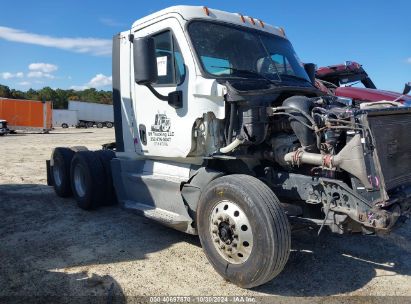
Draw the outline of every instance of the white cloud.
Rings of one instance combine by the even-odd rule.
[[[40,71],[46,73],[50,73],[58,70],[58,66],[53,64],[47,63],[32,63],[27,67],[32,71]]]
[[[7,72],[2,72],[4,73],[0,73],[0,77],[6,80],[8,79],[17,78],[22,78],[24,77],[24,73],[22,72],[13,73]]]
[[[98,88],[107,86],[111,86],[112,82],[112,76],[104,76],[106,75],[99,73],[101,74],[96,74],[87,84],[83,85],[75,85],[70,87],[70,89],[77,90],[83,90],[91,88]]]
[[[87,86],[79,86],[73,85],[75,86],[71,86],[70,89],[78,91],[80,91],[90,88]]]
[[[98,74],[90,80],[88,84],[88,86],[95,88],[111,85],[112,83],[112,76],[106,76],[103,74]]]
[[[411,64],[411,57],[409,57],[408,59],[407,57],[407,61],[406,59],[407,63]]]
[[[30,82],[26,81],[21,81],[23,82],[19,82],[18,85],[23,86],[29,86],[32,84]]]
[[[55,76],[49,73],[45,73],[41,71],[32,71],[27,74],[27,77],[32,78],[43,78],[54,79],[55,77]]]
[[[27,32],[22,30],[0,26],[0,38],[10,41],[37,45],[62,49],[79,53],[87,53],[95,55],[107,55],[111,54],[111,47],[112,43],[110,39],[88,38],[77,38],[55,37]]]

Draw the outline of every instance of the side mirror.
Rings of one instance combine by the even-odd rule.
[[[157,62],[155,52],[155,48],[154,39],[151,37],[146,37],[142,38],[138,38],[134,39],[133,44],[134,71],[135,83],[142,85],[148,85],[157,81],[158,77],[157,66]]]
[[[315,75],[317,68],[316,64],[312,63],[305,63],[304,66],[304,68],[310,79],[310,80],[314,86],[315,84]]]
[[[176,109],[183,108],[183,91],[175,91],[168,94],[168,96],[161,95],[151,84],[156,82],[158,78],[157,62],[154,39],[151,37],[145,37],[143,38],[138,38],[134,39],[133,44],[134,72],[134,77],[137,84],[146,86],[159,100],[167,101],[169,105]]]
[[[409,83],[406,83],[403,91],[403,95],[407,95],[411,90],[411,82],[407,82]]]

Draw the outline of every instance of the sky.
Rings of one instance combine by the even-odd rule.
[[[138,1],[44,0],[38,1],[20,0],[18,1],[2,1],[0,24],[0,83],[19,90],[38,89],[48,85],[52,88],[73,89],[93,88],[107,90],[111,90],[111,39],[114,34],[129,29],[135,20],[161,9],[177,4],[199,5],[231,12],[237,12],[260,19],[266,23],[284,27],[286,33],[302,61],[315,63],[320,66],[342,63],[347,60],[360,62],[378,88],[395,91],[402,91],[405,82],[411,81],[411,1],[407,0],[356,0],[334,1],[325,0],[297,1],[258,0],[250,1],[198,1],[192,0],[168,1],[162,0]]]

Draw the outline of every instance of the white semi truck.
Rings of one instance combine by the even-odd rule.
[[[409,212],[411,191],[410,107],[399,107],[363,109],[356,108],[346,99],[325,95],[315,88],[313,64],[302,65],[282,28],[272,26],[252,17],[202,7],[176,6],[155,13],[136,21],[129,29],[114,36],[112,52],[114,117],[116,142],[113,150],[89,151],[83,147],[56,147],[47,164],[49,185],[53,185],[58,196],[73,196],[81,208],[88,210],[117,201],[122,207],[184,232],[199,235],[204,252],[217,272],[226,279],[245,288],[261,285],[277,276],[285,266],[290,252],[291,228],[302,224],[324,226],[337,233],[390,231],[399,218]]]
[[[89,102],[79,101],[69,101],[68,106],[68,110],[77,112],[78,124],[79,127],[91,127],[95,126],[99,128],[108,127],[106,128],[111,128],[114,126],[114,122],[113,107],[110,105]]]

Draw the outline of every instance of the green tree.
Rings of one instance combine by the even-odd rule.
[[[54,90],[49,87],[45,87],[39,90],[35,90],[31,88],[26,92],[18,91],[20,90],[11,89],[7,86],[0,84],[0,97],[21,99],[40,100],[53,101],[53,107],[57,109],[66,109],[68,105],[68,100],[79,100],[87,102],[93,102],[107,104],[112,104],[112,91],[104,91],[102,90],[98,91],[94,88],[90,88],[82,91],[76,91],[71,89],[67,90],[59,89]]]
[[[9,98],[11,97],[11,92],[8,86],[2,85],[0,85],[0,97]]]

